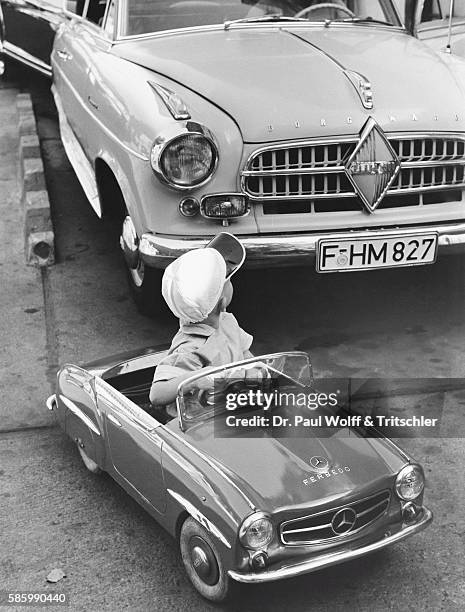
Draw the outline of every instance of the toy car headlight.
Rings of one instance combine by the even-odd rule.
[[[402,499],[408,501],[416,499],[422,492],[424,488],[424,476],[423,471],[419,465],[409,464],[400,470],[396,479],[396,491],[398,496]]]
[[[273,526],[269,517],[262,512],[256,512],[244,520],[239,531],[239,537],[240,541],[244,547],[255,550],[264,549],[269,545],[273,538]]]
[[[217,149],[212,139],[200,133],[191,133],[187,132],[174,137],[162,146],[155,144],[151,152],[151,166],[159,176],[170,185],[180,188],[189,188],[203,184],[213,173],[217,164],[218,154]]]

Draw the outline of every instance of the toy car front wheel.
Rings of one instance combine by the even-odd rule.
[[[216,543],[204,527],[195,520],[189,516],[182,526],[179,539],[182,559],[187,574],[192,584],[203,597],[211,601],[220,602],[225,600],[231,595],[231,580],[224,568]]]

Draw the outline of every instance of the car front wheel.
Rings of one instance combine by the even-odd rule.
[[[140,313],[149,316],[153,317],[167,311],[168,310],[161,293],[161,280],[163,271],[147,266],[138,253],[138,239],[135,228],[130,216],[126,211],[121,230],[120,240],[120,244],[126,264],[127,276],[131,292],[134,300]]]
[[[179,539],[181,556],[187,574],[192,584],[203,597],[211,601],[219,602],[224,601],[231,595],[232,582],[223,565],[217,545],[206,529],[190,516],[182,526]]]

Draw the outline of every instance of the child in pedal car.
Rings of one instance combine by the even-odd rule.
[[[227,277],[227,266],[225,260],[218,250],[208,247],[187,252],[174,261],[166,268],[162,281],[162,294],[171,311],[179,320],[180,325],[179,330],[174,337],[167,355],[156,368],[150,392],[150,400],[153,406],[168,406],[167,413],[174,417],[172,405],[176,398],[178,385],[190,376],[203,370],[207,373],[212,368],[252,357],[250,350],[253,337],[242,329],[233,315],[226,311],[232,299],[233,293],[232,283]]]

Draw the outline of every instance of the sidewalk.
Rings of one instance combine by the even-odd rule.
[[[17,90],[0,80],[0,337],[0,432],[20,428],[47,425],[53,422],[45,409],[44,400],[51,392],[51,382],[48,378],[46,328],[41,273],[39,269],[26,266],[24,251],[24,221],[21,203],[21,188],[18,167],[18,126],[16,104]]]

